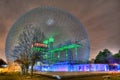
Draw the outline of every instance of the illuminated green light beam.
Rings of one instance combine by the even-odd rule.
[[[57,48],[51,49],[53,50],[46,51],[47,52],[51,52],[52,53],[65,50],[70,49],[81,47],[83,45],[77,44],[70,44],[72,45],[67,45]],[[34,47],[31,49],[34,51],[40,52],[44,52],[44,50],[45,52],[44,48]]]
[[[75,48],[81,47],[81,45],[79,44],[70,44],[72,45],[64,46],[59,48],[55,48],[51,50],[47,51],[50,52],[54,52],[52,53],[65,50]]]

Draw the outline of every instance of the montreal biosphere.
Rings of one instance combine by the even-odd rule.
[[[13,25],[10,30],[7,37],[6,42],[5,51],[6,57],[8,62],[11,62],[15,60],[16,58],[13,57],[17,54],[14,54],[13,51],[15,46],[18,45],[18,38],[20,34],[21,34],[24,29],[25,26],[27,25],[31,25],[34,27],[39,27],[41,32],[43,32],[44,36],[45,36],[45,40],[48,39],[52,39],[53,41],[51,45],[52,45],[52,48],[47,49],[46,53],[43,54],[53,54],[52,58],[59,58],[57,61],[59,62],[63,62],[68,61],[69,63],[69,61],[74,63],[75,62],[81,63],[83,62],[87,62],[89,58],[90,52],[90,44],[89,40],[88,35],[84,27],[80,21],[73,15],[64,10],[52,7],[40,7],[29,11],[21,16]],[[44,44],[44,43],[45,42],[41,43]],[[49,62],[51,60],[50,58]],[[39,36],[41,35],[36,35]],[[31,34],[30,32],[29,34]],[[55,59],[51,59],[53,60]]]

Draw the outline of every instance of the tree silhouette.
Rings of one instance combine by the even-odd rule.
[[[114,62],[119,64],[120,62],[120,51],[119,49],[118,53],[117,53],[113,55],[114,59]]]
[[[31,49],[32,48],[32,44],[34,44],[36,42],[43,42],[43,40],[45,37],[43,33],[44,32],[41,32],[39,27],[33,27],[33,25],[29,25],[25,26],[23,31],[22,32],[19,36],[18,38],[18,42],[17,47],[16,45],[13,51],[14,55],[12,55],[16,58],[16,62],[17,60],[20,64],[21,62],[21,68],[23,73],[26,74],[28,73],[28,69],[31,64],[31,74],[33,74],[33,67],[35,63],[35,62],[39,57],[40,59],[39,54],[41,53],[36,52]]]
[[[104,50],[99,52],[95,59],[95,63],[109,63],[113,62],[113,59],[112,54],[108,49],[104,49]]]

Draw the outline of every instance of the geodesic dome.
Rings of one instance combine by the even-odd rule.
[[[14,55],[12,51],[15,45],[16,46],[18,44],[17,40],[19,35],[24,28],[23,27],[27,25],[31,24],[36,27],[40,27],[41,31],[43,32],[47,39],[48,38],[51,36],[54,37],[55,41],[54,44],[55,46],[64,43],[65,41],[69,41],[73,42],[77,41],[81,43],[79,44],[82,44],[82,46],[78,51],[78,56],[77,60],[85,62],[88,61],[89,56],[90,52],[90,46],[88,36],[86,31],[81,22],[75,17],[71,14],[63,10],[57,8],[49,7],[42,7],[40,8],[36,8],[28,12],[20,17],[14,24],[10,30],[7,37],[6,44],[5,52],[6,56],[8,62],[12,61],[15,59],[10,55]],[[76,57],[74,57],[74,50],[72,55],[69,55],[73,57],[73,60],[76,60]],[[63,58],[62,56],[61,58]]]

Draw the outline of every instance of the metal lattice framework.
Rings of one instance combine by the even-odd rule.
[[[18,37],[24,28],[24,26],[31,24],[35,27],[40,27],[41,30],[45,36],[46,40],[51,37],[54,37],[55,40],[54,43],[52,43],[48,44],[52,47],[49,48],[51,49],[47,51],[50,53],[59,53],[60,51],[60,56],[62,56],[64,57],[60,57],[60,61],[64,61],[66,60],[64,56],[68,55],[70,59],[74,61],[87,62],[89,57],[90,50],[90,46],[88,37],[87,33],[84,28],[80,21],[75,17],[69,13],[63,10],[51,7],[40,7],[42,8],[37,8],[30,11],[20,17],[14,24],[10,30],[7,37],[6,42],[5,52],[8,63],[9,62],[14,60],[14,58],[10,56],[12,55],[10,54],[14,55],[12,51],[15,45],[16,46],[18,44],[17,39],[18,41]],[[79,45],[73,43],[77,43],[77,42],[83,45],[81,47],[77,49],[76,48],[69,50],[69,48],[71,48],[75,46],[78,47]],[[77,50],[77,59],[76,56],[76,51],[74,50]],[[54,49],[53,50],[52,45],[54,45]],[[69,53],[70,54],[65,54],[65,53]],[[47,41],[43,42],[46,43]],[[52,39],[51,40],[52,42]],[[66,51],[68,52],[65,52]]]
[[[33,44],[32,49],[34,51],[39,52],[42,57],[41,62],[47,64],[53,64],[59,62],[61,62],[61,57],[62,57],[64,56],[60,54],[63,52],[66,52],[64,53],[65,55],[65,59],[63,60],[64,62],[73,63],[73,60],[75,64],[76,63],[80,61],[78,60],[74,61],[73,58],[71,58],[71,55],[75,54],[77,60],[78,58],[78,50],[81,46],[82,48],[82,45],[77,43],[73,43],[69,42],[69,44],[67,44],[65,43],[64,45],[55,47],[53,44],[54,42],[54,38],[48,38],[50,39],[46,42],[45,40],[43,43],[37,43]],[[74,50],[76,51],[73,51]]]

